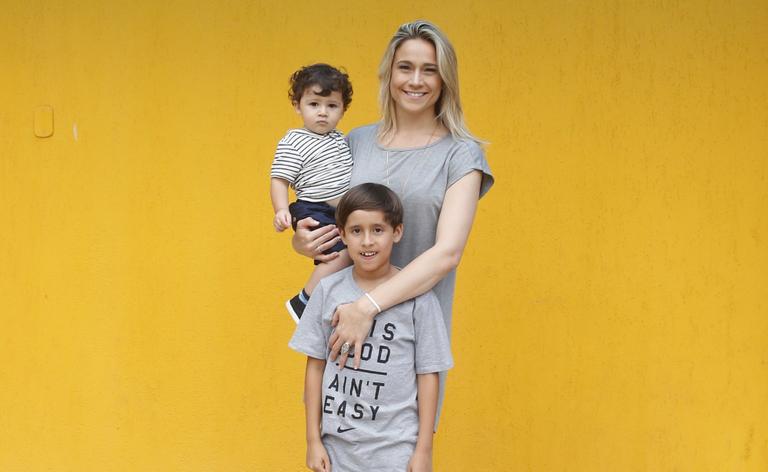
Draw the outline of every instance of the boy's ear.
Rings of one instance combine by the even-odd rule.
[[[292,104],[297,114],[299,114],[301,113],[300,109],[299,102],[293,101]]]
[[[393,235],[393,239],[394,243],[398,243],[402,237],[403,231],[403,225],[402,223],[400,224],[394,228]]]
[[[345,232],[343,228],[337,226],[338,230],[339,230],[339,234],[343,243],[347,246],[347,242],[345,236]]]

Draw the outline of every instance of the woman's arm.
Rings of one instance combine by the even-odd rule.
[[[459,264],[462,255],[468,239],[476,211],[483,174],[479,171],[473,171],[457,181],[446,191],[441,212],[438,220],[435,244],[415,259],[393,277],[370,292],[371,297],[379,304],[382,310],[386,309],[422,294],[430,289]],[[337,327],[329,340],[332,362],[338,356],[341,346],[346,342],[353,346],[361,346],[366,338],[377,310],[367,297],[362,297],[353,303],[338,306],[333,317]],[[343,355],[338,363],[342,366],[346,365],[348,355]],[[355,356],[354,361],[354,369],[360,366],[360,356]]]

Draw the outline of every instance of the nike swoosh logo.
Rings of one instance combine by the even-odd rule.
[[[353,427],[342,429],[340,425],[337,429],[337,433],[343,433],[352,430],[357,428]]]

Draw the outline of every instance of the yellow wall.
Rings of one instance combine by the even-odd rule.
[[[356,95],[342,126],[344,130],[376,120],[376,66],[390,34],[403,21],[425,16],[445,28],[459,52],[466,113],[473,131],[493,143],[486,149],[498,182],[483,203],[460,271],[454,326],[455,367],[435,455],[436,471],[765,471],[768,466],[768,3],[762,1],[636,2],[610,1],[445,2],[296,2],[290,8],[252,0],[197,2],[1,1],[0,42],[0,471],[291,471],[302,469],[304,453],[301,390],[304,360],[285,346],[293,328],[281,305],[311,267],[289,250],[288,235],[272,232],[266,179],[276,139],[298,122],[286,98],[287,77],[300,65],[322,60],[348,68]],[[35,109],[53,106],[54,135],[34,137]]]

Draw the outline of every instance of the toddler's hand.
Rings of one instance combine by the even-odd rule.
[[[286,209],[281,209],[276,212],[274,217],[273,224],[277,232],[281,232],[290,227],[291,227],[291,217],[290,212]]]

